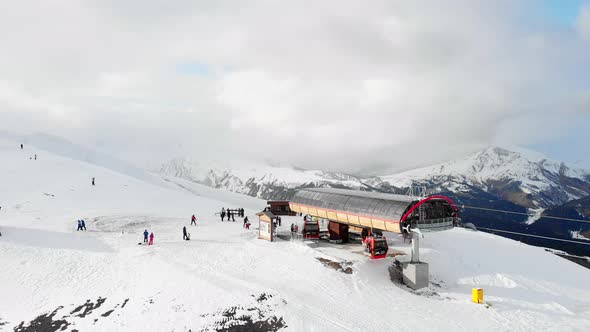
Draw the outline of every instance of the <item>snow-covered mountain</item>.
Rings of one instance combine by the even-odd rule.
[[[382,177],[383,181],[397,187],[423,186],[435,191],[468,192],[476,188],[496,195],[508,201],[529,208],[554,206],[590,195],[590,177],[586,171],[568,167],[565,163],[553,161],[538,153],[515,148],[510,150],[498,147],[491,147],[463,158],[441,164]]]
[[[378,178],[367,179],[343,173],[314,170],[306,170],[290,167],[271,166],[258,164],[246,164],[237,162],[232,164],[216,162],[205,163],[192,161],[188,159],[179,158],[170,161],[161,167],[160,174],[177,177],[214,187],[265,199],[286,199],[297,189],[307,187],[339,187],[366,190],[374,189],[364,182],[370,180],[374,183],[382,183]]]
[[[461,159],[451,161],[437,165],[385,176],[363,177],[334,172],[256,165],[221,166],[216,164],[199,164],[186,159],[175,159],[162,166],[160,172],[165,175],[174,176],[215,187],[266,199],[273,198],[277,199],[288,198],[295,189],[306,187],[320,187],[327,186],[386,192],[403,193],[411,187],[423,187],[435,192],[468,192],[476,190],[490,193],[500,198],[527,208],[546,208],[590,195],[590,176],[588,172],[578,169],[571,168],[561,162],[552,161],[541,154],[517,148],[490,147]]]

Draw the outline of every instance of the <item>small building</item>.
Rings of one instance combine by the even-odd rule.
[[[293,216],[297,214],[291,210],[289,205],[289,201],[281,201],[275,200],[277,201],[267,201],[267,206],[268,204],[267,210],[271,212],[275,215],[288,215]]]
[[[272,242],[274,239],[274,229],[273,222],[276,218],[276,215],[269,211],[258,212],[257,215],[259,218],[259,239],[264,239]]]

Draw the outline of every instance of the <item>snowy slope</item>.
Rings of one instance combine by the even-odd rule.
[[[281,240],[271,243],[256,239],[255,230],[244,230],[239,223],[219,222],[214,213],[222,207],[244,207],[250,217],[264,206],[264,201],[207,187],[185,180],[170,178],[156,184],[82,161],[44,153],[36,161],[28,159],[30,152],[14,149],[14,142],[0,142],[0,232],[0,331],[20,331],[48,320],[68,331],[202,331],[221,330],[234,323],[264,330],[321,331],[425,331],[440,330],[459,331],[486,330],[534,331],[545,330],[561,331],[584,330],[590,325],[590,290],[587,285],[590,271],[545,251],[492,235],[459,229],[426,236],[423,240],[422,258],[431,264],[432,287],[416,295],[393,284],[386,273],[392,259],[373,261],[358,253],[358,245],[315,245]],[[484,287],[490,308],[470,303],[470,290],[472,286]],[[349,264],[353,274],[345,274],[326,267],[318,261],[318,257]],[[137,245],[145,228],[155,233],[155,246]],[[393,250],[409,253],[409,247],[399,238],[389,235]],[[78,217],[87,219],[88,232],[75,232],[75,221]],[[186,224],[192,236],[191,241],[183,241],[181,229]],[[191,213],[197,213],[198,226],[188,226]],[[97,186],[90,186],[90,177],[97,177]],[[291,221],[286,217],[283,232]],[[34,318],[47,313],[46,320]]]

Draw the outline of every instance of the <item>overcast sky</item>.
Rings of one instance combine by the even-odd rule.
[[[509,144],[535,148],[554,158],[590,164],[590,3],[576,0],[412,1],[315,1],[222,1],[106,0],[84,1],[57,0],[21,1],[0,1],[0,130],[21,133],[41,132],[59,136],[149,167],[173,157],[186,156],[204,159],[255,159],[304,167],[367,173],[401,170],[447,160],[493,144]]]

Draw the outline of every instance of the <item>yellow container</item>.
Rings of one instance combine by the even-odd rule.
[[[483,303],[484,301],[484,296],[483,289],[481,288],[473,288],[472,291],[472,301],[475,303]]]

